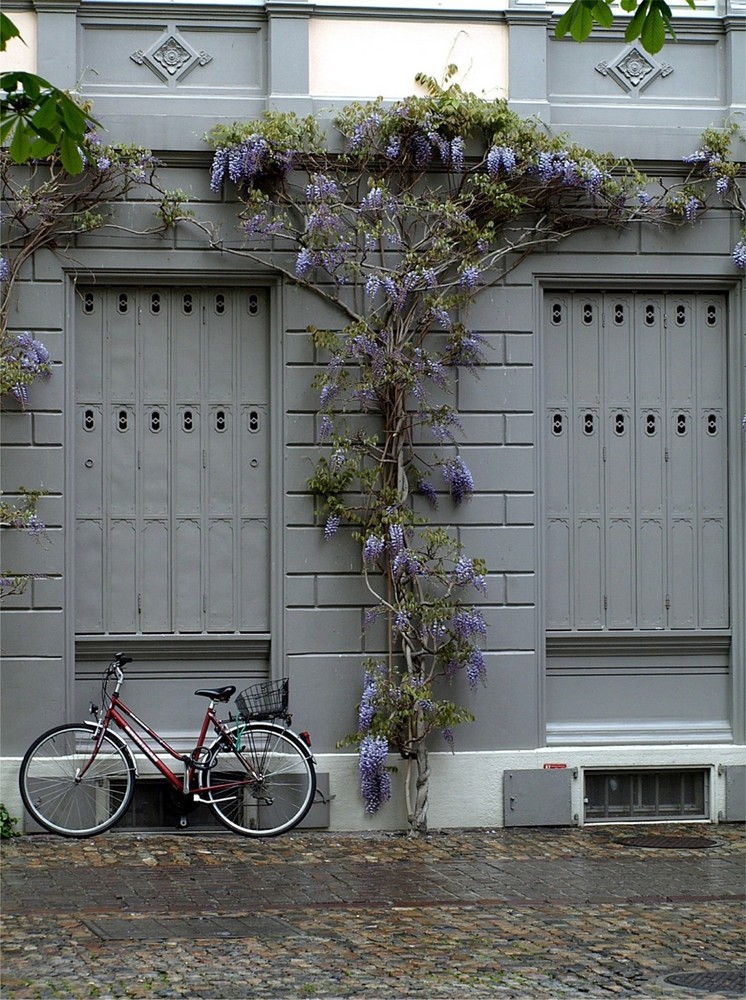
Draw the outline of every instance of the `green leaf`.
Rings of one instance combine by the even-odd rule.
[[[651,54],[655,54],[662,49],[665,42],[665,25],[664,18],[658,6],[651,2],[651,7],[645,20],[641,34],[641,42],[646,51]]]
[[[14,162],[19,164],[27,162],[31,155],[31,134],[24,120],[19,117],[9,150],[9,155]]]
[[[41,100],[36,111],[31,120],[32,126],[37,129],[47,129],[51,128],[57,124],[57,104],[53,95],[49,95]]]
[[[12,114],[14,115],[3,116],[2,124],[0,124],[0,144],[5,145],[7,138],[15,127],[19,119],[18,115]]]
[[[573,2],[566,12],[559,19],[555,29],[555,37],[559,38],[564,37],[567,33],[572,33],[574,38],[573,26],[576,19],[582,11],[584,4],[584,0],[573,0]]]
[[[46,85],[46,81],[34,74],[23,72],[18,72],[15,74],[16,80],[16,86],[21,85],[26,95],[35,102],[39,99],[42,90]]]
[[[637,8],[638,0],[620,0],[620,5],[623,10],[628,13],[634,12]]]
[[[31,157],[34,159],[44,159],[52,155],[58,145],[58,139],[53,136],[50,140],[46,136],[39,133],[39,137],[31,144]]]
[[[650,0],[643,0],[626,28],[625,35],[625,41],[630,42],[638,38],[642,30],[648,11]]]
[[[598,0],[593,8],[592,13],[595,20],[601,27],[608,28],[612,26],[613,22],[613,14],[610,6],[607,0]]]
[[[77,174],[81,172],[83,168],[83,160],[76,140],[67,134],[63,134],[60,145],[60,157],[63,165],[69,174]]]
[[[3,13],[0,13],[0,51],[5,51],[8,42],[13,38],[18,38],[22,40],[19,29],[9,17]]]
[[[60,91],[56,91],[56,96],[58,103],[59,110],[69,133],[80,141],[85,137],[87,119],[79,107],[68,97]]]

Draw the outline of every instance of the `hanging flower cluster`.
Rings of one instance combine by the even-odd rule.
[[[33,337],[31,333],[27,331],[17,334],[7,334],[3,336],[0,348],[0,393],[10,394],[24,407],[28,405],[28,388],[35,379],[47,379],[51,373],[50,355],[43,343]]]

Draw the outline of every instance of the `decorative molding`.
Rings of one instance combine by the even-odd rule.
[[[138,65],[145,65],[159,77],[166,80],[171,79],[177,82],[186,75],[196,66],[204,66],[211,62],[213,58],[206,50],[197,51],[174,29],[168,29],[148,50],[136,49],[129,58]]]
[[[635,44],[625,50],[611,62],[603,61],[597,64],[595,68],[601,75],[610,77],[626,92],[642,92],[658,77],[664,78],[673,72],[673,68],[667,63],[660,63],[653,57],[645,53]]]

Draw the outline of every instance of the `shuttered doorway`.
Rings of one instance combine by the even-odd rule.
[[[547,293],[544,314],[545,580],[548,744],[730,740],[729,699],[730,642],[727,484],[726,315],[724,298],[715,294]]]

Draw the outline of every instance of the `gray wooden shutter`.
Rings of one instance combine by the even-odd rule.
[[[728,610],[725,330],[724,301],[716,295],[548,294],[544,330],[546,430],[547,629],[599,630],[727,628]]]
[[[174,633],[267,631],[269,614],[268,578],[269,552],[268,302],[266,292],[231,289],[149,288],[99,289],[83,292],[78,307],[76,366],[76,625],[78,633]]]

